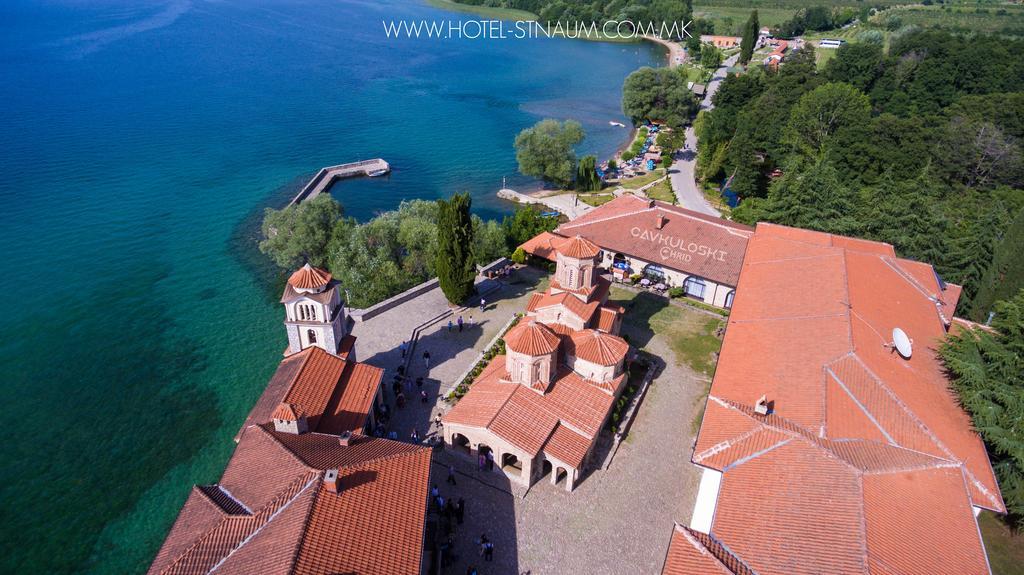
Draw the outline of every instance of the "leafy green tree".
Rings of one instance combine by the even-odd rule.
[[[971,303],[970,317],[976,321],[983,321],[998,300],[1007,299],[1024,288],[1024,209],[1020,209],[996,247],[992,257],[992,261],[981,280],[977,294]]]
[[[866,124],[870,119],[871,106],[868,97],[852,86],[842,83],[827,83],[803,95],[792,110],[785,134],[785,140],[794,147],[812,155],[819,154],[831,140],[834,134],[842,128]]]
[[[542,232],[554,230],[558,225],[557,217],[542,216],[539,211],[529,206],[517,209],[514,214],[504,218],[502,224],[505,229],[509,249],[514,249]]]
[[[848,235],[854,233],[858,226],[855,216],[856,201],[855,194],[839,180],[837,172],[825,158],[811,160],[795,157],[789,162],[782,177],[772,184],[769,191],[766,219],[775,223],[833,233]]]
[[[875,81],[881,75],[882,69],[883,53],[881,44],[865,43],[846,43],[837,50],[836,56],[828,62],[824,74],[830,81],[846,83],[866,93],[872,88]]]
[[[1024,418],[1024,291],[1020,291],[1010,300],[995,303],[994,333],[981,329],[965,330],[949,337],[940,350],[940,354],[952,378],[952,383],[961,403],[971,416],[973,423],[985,442],[1011,521],[1024,528],[1024,435],[1020,423]]]
[[[525,264],[528,258],[528,255],[522,247],[517,247],[512,254],[511,259],[514,263],[519,264]]]
[[[647,121],[661,121],[674,128],[682,127],[688,122],[691,114],[696,106],[691,92],[687,87],[687,77],[682,67],[672,68],[657,68],[643,67],[631,73],[626,79],[623,88],[623,111],[637,125]]]
[[[576,189],[580,191],[596,191],[601,189],[601,180],[596,171],[596,156],[589,155],[582,158],[579,163],[577,170],[576,181]]]
[[[701,66],[709,70],[718,68],[721,64],[722,60],[722,51],[712,44],[704,44],[701,46],[700,57]]]
[[[585,135],[582,127],[577,121],[569,120],[561,123],[551,119],[545,119],[519,133],[515,139],[516,156],[520,172],[526,175],[537,177],[562,187],[568,187],[572,182],[576,164],[576,154],[573,148],[582,141]]]
[[[489,264],[499,258],[509,256],[509,251],[505,230],[499,221],[491,220],[485,221],[473,214],[474,240],[473,252],[476,264],[483,265]]]
[[[262,224],[263,239],[259,245],[260,250],[267,255],[281,268],[290,269],[298,267],[307,262],[316,266],[322,266],[326,263],[327,249],[334,226],[343,213],[341,205],[328,194],[322,194],[310,200],[278,210],[267,208]]]
[[[471,201],[468,193],[454,194],[449,200],[438,200],[437,247],[435,268],[438,276],[440,286],[450,304],[462,304],[473,293],[476,271],[473,250],[474,239],[473,234],[474,228],[470,213]]]
[[[757,10],[753,10],[750,15],[744,27],[741,39],[740,54],[739,63],[746,64],[750,62],[759,36],[760,28]]]

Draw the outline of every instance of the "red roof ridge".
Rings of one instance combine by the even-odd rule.
[[[297,499],[319,478],[319,472],[308,472],[298,476],[277,494],[254,515],[234,516],[227,516],[215,527],[206,532],[165,567],[162,573],[191,572],[200,566],[191,561],[186,565],[181,565],[200,553],[200,549],[204,544],[230,546],[226,554],[219,553],[214,557],[201,556],[195,557],[195,561],[203,562],[219,557],[217,564],[207,566],[201,570],[209,572],[243,547],[268,524]],[[248,529],[242,528],[237,531],[224,535],[235,535],[231,538],[219,537],[225,526],[240,522],[252,522],[254,528]],[[242,539],[238,540],[239,535]]]
[[[634,196],[644,207],[639,206],[635,210],[615,213],[606,217],[573,220],[561,225],[556,229],[556,233],[563,232],[577,226],[590,225],[639,214],[654,212],[658,210],[663,210],[673,214],[705,222],[724,229],[729,232],[748,237],[753,234],[754,229],[748,226],[720,218],[718,218],[655,200],[655,205],[651,207],[650,202]]]

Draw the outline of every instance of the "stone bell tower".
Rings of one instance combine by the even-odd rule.
[[[551,286],[553,293],[564,292],[571,292],[584,302],[589,301],[589,297],[596,287],[598,278],[596,267],[601,251],[597,245],[590,241],[578,235],[568,239],[556,247],[556,271]]]
[[[346,336],[347,320],[339,289],[340,284],[325,270],[313,267],[308,263],[290,276],[281,299],[286,311],[285,324],[289,343],[288,354],[295,353],[309,347],[316,346],[337,355],[342,339]]]

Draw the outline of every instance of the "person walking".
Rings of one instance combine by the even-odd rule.
[[[487,463],[487,467],[488,471],[489,471],[493,470],[494,466],[494,457],[492,452],[488,451],[486,454]]]
[[[464,323],[463,316],[460,315],[457,320],[458,330],[461,333],[463,330],[463,325]]]
[[[469,327],[473,327],[474,325],[474,319],[472,315],[469,315],[468,321]]]
[[[453,327],[453,323],[451,319],[449,319],[447,323],[447,330],[449,333],[451,332]]]
[[[429,370],[430,364],[430,359],[431,357],[429,351],[424,351],[422,357],[424,361],[425,368]]]
[[[456,480],[454,467],[450,464],[448,470],[448,474],[446,482],[452,485],[457,485]]]
[[[407,341],[403,340],[399,347],[399,348],[401,352],[401,356],[403,359],[405,358],[407,353],[408,347]]]
[[[439,429],[441,429],[442,425],[442,413],[438,412],[435,417],[434,420],[435,426]]]
[[[486,459],[485,455],[482,452],[478,454],[478,471],[483,471],[484,468],[486,464]]]
[[[432,487],[430,492],[432,497],[436,499],[439,495],[439,488],[437,484],[434,484]]]
[[[483,298],[481,298],[480,303],[480,311],[483,312],[485,311],[486,305],[486,300]]]
[[[421,402],[425,404],[428,403],[428,395],[426,391],[427,390],[421,390],[420,393],[421,398]]]
[[[457,524],[462,525],[464,520],[465,504],[464,500],[461,496],[457,502],[455,508],[455,513],[457,521]]]
[[[484,544],[484,557],[485,561],[490,562],[493,560],[493,554],[494,546],[492,542],[488,541]]]
[[[413,443],[418,443],[419,441],[419,436],[418,432],[416,428],[413,428],[413,429],[410,436]]]

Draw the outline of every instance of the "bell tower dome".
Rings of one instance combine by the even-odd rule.
[[[569,292],[586,301],[596,285],[598,277],[596,267],[601,250],[597,245],[578,235],[564,241],[556,247],[556,270],[552,285],[553,290]]]
[[[556,375],[560,338],[548,327],[538,321],[525,319],[507,333],[505,337],[506,347],[506,367],[511,381],[526,386],[540,393],[545,393]]]
[[[340,295],[339,284],[328,271],[311,266],[307,263],[289,277],[281,301],[285,307],[286,315],[285,324],[289,342],[288,354],[296,353],[308,347],[316,346],[337,355],[341,341],[345,337],[347,328],[347,319]]]

